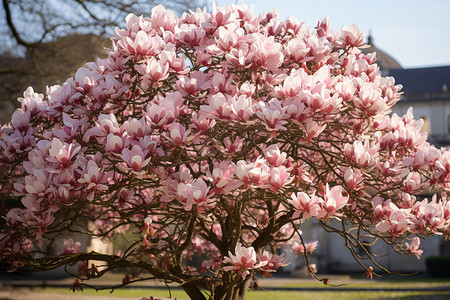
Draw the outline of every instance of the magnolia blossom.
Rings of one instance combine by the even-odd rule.
[[[204,180],[200,178],[191,183],[187,184],[180,182],[177,187],[177,192],[180,201],[183,205],[186,211],[191,211],[193,204],[198,204],[197,209],[201,210],[205,207],[209,207],[211,204],[211,200],[209,197],[209,188],[206,184]]]
[[[410,222],[407,218],[408,214],[407,210],[397,209],[390,214],[388,219],[380,222],[376,225],[376,229],[381,232],[388,232],[392,235],[393,239],[396,235],[403,234],[407,229],[410,224]]]
[[[134,171],[138,172],[150,162],[150,158],[146,158],[146,156],[148,152],[147,150],[142,150],[142,149],[139,145],[134,145],[131,149],[131,150],[127,148],[123,149],[121,157],[127,163],[128,167],[132,169]]]
[[[227,256],[224,257],[223,264],[230,264],[233,266],[227,266],[223,267],[224,271],[228,271],[232,270],[236,272],[242,272],[242,277],[243,279],[250,273],[249,270],[259,268],[263,266],[268,263],[267,261],[263,262],[258,262],[259,259],[253,247],[244,247],[241,243],[237,243],[237,244],[234,250],[234,255],[229,251]]]
[[[283,267],[289,265],[285,256],[285,254],[279,255],[272,254],[268,251],[264,251],[262,256],[261,259],[261,263],[263,264],[262,269],[263,267],[264,272],[275,272],[278,268]]]
[[[49,150],[50,157],[46,159],[49,159],[47,160],[53,159],[62,164],[68,164],[70,161],[74,156],[81,148],[81,146],[79,145],[63,143],[59,140],[59,139],[55,138],[52,141],[51,146]]]
[[[307,219],[311,217],[317,217],[319,213],[320,207],[321,209],[320,203],[324,201],[320,198],[314,195],[311,197],[307,194],[303,192],[299,192],[299,193],[291,195],[291,199],[287,200],[294,206],[295,211],[292,218],[298,218],[301,214],[303,220]]]
[[[267,104],[264,102],[259,102],[259,109],[257,112],[257,116],[264,121],[266,125],[269,130],[287,130],[283,125],[288,122],[284,120],[288,118],[288,116],[286,113],[286,107],[282,107],[280,101],[274,98],[270,100]]]
[[[73,239],[64,239],[64,243],[62,253],[60,253],[64,255],[78,253],[80,252],[79,247],[81,245],[80,242],[74,242]]]
[[[347,187],[351,189],[355,189],[358,184],[362,182],[363,178],[360,170],[358,169],[355,170],[355,171],[351,168],[347,168],[344,174],[344,180],[346,184]]]
[[[106,184],[106,179],[108,174],[103,172],[103,171],[94,160],[89,160],[85,166],[83,171],[82,176],[78,181],[79,183],[87,185],[86,188],[89,192],[88,196],[88,200],[93,200],[95,191],[104,191],[108,190],[108,186]]]
[[[287,154],[283,152],[282,153],[276,144],[273,144],[263,150],[264,155],[266,159],[269,163],[275,167],[278,167],[282,165],[286,160]]]
[[[405,253],[409,254],[414,255],[419,259],[423,252],[424,251],[419,249],[420,244],[420,240],[418,237],[414,237],[411,242],[411,244],[407,243],[405,243]]]
[[[341,209],[347,204],[349,197],[342,194],[342,186],[335,186],[330,189],[327,183],[326,190],[324,196],[324,200],[321,204],[322,209],[318,212],[318,218],[322,218],[328,215],[332,216],[336,214],[336,211]]]

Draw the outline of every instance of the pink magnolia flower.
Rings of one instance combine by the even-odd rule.
[[[212,128],[213,128],[217,121],[211,118],[201,117],[195,112],[193,113],[192,114],[192,121],[193,125],[189,128],[191,128],[196,132],[200,131],[201,132],[205,133]]]
[[[87,117],[82,118],[81,120],[72,118],[67,114],[63,112],[63,125],[65,126],[55,126],[55,127],[52,131],[55,137],[58,138],[63,141],[64,140],[68,140],[78,133],[79,128],[84,125],[87,121]]]
[[[227,151],[231,154],[240,152],[242,149],[243,143],[245,139],[241,139],[238,135],[234,138],[234,142],[231,141],[230,137],[225,137],[223,141],[225,147]]]
[[[426,199],[420,202],[416,202],[412,209],[416,213],[413,213],[413,217],[411,219],[412,224],[410,230],[413,233],[426,233],[427,231],[432,232],[435,234],[441,234],[438,229],[443,229],[446,225],[446,220],[448,220],[448,215],[445,219],[445,211],[443,203],[436,201],[436,196],[433,196],[433,198],[430,202]]]
[[[329,31],[330,29],[329,17],[327,15],[322,21],[318,22],[317,26],[315,28],[318,35],[319,36],[321,37],[326,35]]]
[[[136,71],[143,75],[143,80],[144,88],[151,86],[153,82],[162,81],[168,77],[169,65],[170,64],[166,63],[165,64],[153,57],[148,59],[142,64],[135,66]]]
[[[206,74],[202,72],[198,71],[194,71],[189,77],[184,75],[180,77],[175,86],[175,87],[183,96],[190,95],[196,95],[200,91],[205,89],[209,86],[210,82]]]
[[[24,92],[23,94],[23,98],[18,98],[17,100],[21,103],[21,107],[23,112],[29,112],[32,117],[38,117],[42,116],[44,112],[47,105],[47,102],[44,101],[44,96],[43,94],[35,93],[32,87],[28,87]]]
[[[372,199],[373,210],[374,220],[381,218],[384,216],[389,217],[392,212],[398,209],[399,209],[396,205],[392,203],[390,199],[384,201],[383,198],[377,196]]]
[[[338,94],[344,101],[349,101],[353,99],[356,91],[356,87],[353,83],[353,81],[347,78],[343,78],[345,79],[341,82],[338,82],[335,87]]]
[[[421,183],[421,176],[419,173],[415,172],[412,172],[408,174],[403,183],[406,191],[410,193],[416,193],[422,189],[422,188],[426,185]]]
[[[290,39],[286,46],[286,51],[289,56],[290,59],[298,63],[301,63],[309,61],[313,59],[314,59],[314,57],[308,55],[311,49],[307,45],[304,39],[299,38],[295,39]]]
[[[186,184],[182,182],[178,184],[177,189],[177,193],[179,201],[183,204],[185,210],[190,211],[195,204],[198,212],[203,212],[205,208],[210,208],[213,204],[213,199],[210,198],[209,191],[210,189],[202,178],[198,178],[191,183]]]
[[[258,104],[257,112],[256,113],[259,118],[264,121],[266,126],[268,130],[272,131],[282,130],[286,130],[286,127],[282,126],[287,123],[286,119],[290,117],[286,112],[287,108],[282,106],[281,102],[278,99],[274,98],[267,103],[262,101],[261,100]]]
[[[170,10],[168,10],[161,5],[156,5],[158,6],[153,7],[151,13],[151,17],[150,22],[152,30],[153,29],[159,29],[161,28],[167,31],[175,32],[174,31],[174,29],[179,20],[174,11]]]
[[[80,242],[74,242],[73,239],[64,239],[63,244],[63,249],[61,255],[75,254],[80,252],[79,247],[81,244]]]
[[[263,262],[259,262],[258,259],[259,259],[253,247],[244,247],[238,242],[235,248],[234,255],[228,250],[228,256],[225,256],[223,262],[225,264],[230,264],[233,266],[227,266],[223,267],[223,271],[228,271],[232,270],[236,272],[242,272],[242,278],[244,279],[249,274],[249,270],[259,268],[265,265]]]
[[[219,27],[217,31],[218,38],[217,36],[215,39],[216,45],[218,49],[219,53],[224,53],[229,51],[233,49],[237,46],[239,37],[244,35],[243,29],[241,28],[233,28]]]
[[[255,162],[249,163],[243,160],[238,161],[236,165],[237,166],[236,175],[244,184],[249,185],[262,186],[267,184],[270,176],[270,171],[269,167],[266,162],[263,158],[259,157]]]
[[[306,252],[311,254],[315,251],[316,247],[317,249],[318,241],[309,242],[304,244],[304,246],[302,243],[295,241],[292,245],[292,250],[295,255],[296,253],[296,256],[300,254],[304,255],[305,253]]]
[[[373,162],[374,159],[377,155],[378,150],[376,145],[371,146],[369,141],[367,140],[363,142],[359,140],[354,141],[353,145],[347,143],[343,150],[345,154],[361,167],[365,167]]]
[[[118,50],[126,56],[143,57],[151,56],[155,56],[159,54],[163,45],[162,39],[158,36],[148,34],[145,30],[140,30],[135,34],[134,39],[129,36],[125,36],[119,39],[116,43]],[[132,21],[131,20],[133,16],[129,14],[128,21]]]
[[[181,24],[181,26],[176,26],[175,29],[175,40],[180,44],[185,44],[191,46],[196,46],[200,44],[202,40],[206,33],[204,29],[193,24]]]
[[[148,151],[141,148],[140,145],[134,145],[131,150],[127,148],[123,149],[121,156],[121,157],[127,164],[129,168],[136,172],[140,172],[143,167],[147,166],[150,161],[150,158],[146,158]]]
[[[356,25],[352,24],[348,27],[344,26],[342,28],[342,32],[338,39],[345,46],[347,45],[353,47],[360,47],[365,45],[364,38],[364,34],[360,33],[359,29]]]
[[[349,197],[342,194],[343,191],[342,186],[338,185],[330,189],[327,183],[326,190],[324,196],[324,200],[321,204],[321,208],[319,211],[318,218],[320,219],[326,216],[331,216],[336,215],[337,211],[342,208],[348,203]]]
[[[308,194],[303,192],[299,192],[296,194],[293,193],[288,201],[292,204],[295,210],[293,217],[294,219],[302,215],[302,220],[308,219],[312,216],[313,217],[317,217],[321,208],[320,203],[324,201],[313,194],[311,198]]]
[[[109,175],[106,171],[105,173],[103,169],[99,167],[95,160],[91,159],[87,161],[86,165],[83,166],[83,170],[81,172],[82,177],[78,179],[78,182],[82,184],[87,184],[86,188],[89,192],[87,199],[89,200],[93,200],[95,191],[105,191],[109,189],[105,184]]]
[[[268,272],[273,272],[277,271],[278,268],[286,266],[290,264],[291,263],[287,263],[287,260],[284,253],[280,255],[273,254],[267,251],[264,251],[262,256],[261,259],[261,263],[265,266],[262,266],[263,272],[267,273]],[[265,274],[268,275],[270,274]]]
[[[392,238],[393,238],[406,232],[411,222],[407,217],[408,215],[408,211],[403,209],[397,209],[390,214],[388,219],[380,222],[376,225],[376,229],[380,232],[385,232],[389,233]]]
[[[379,114],[384,113],[388,110],[388,106],[384,100],[381,96],[381,90],[368,83],[364,83],[360,88],[358,96],[353,98],[355,105],[359,108],[364,111],[370,116],[374,116]]]
[[[309,252],[311,254],[315,251],[318,245],[318,241],[312,241],[314,242],[309,242],[305,244],[305,248],[306,252]]]
[[[95,99],[102,103],[108,101],[109,99],[113,100],[117,99],[121,96],[128,91],[128,87],[120,82],[111,74],[107,74],[104,79],[102,79],[99,81],[97,86],[93,87],[91,93]]]
[[[363,179],[361,171],[359,169],[355,169],[355,170],[349,167],[346,170],[344,173],[344,179],[346,186],[350,189],[354,189],[361,183]]]
[[[175,121],[176,117],[176,111],[175,107],[173,103],[169,101],[163,101],[161,104],[151,103],[147,106],[145,114],[147,120],[150,124],[154,126],[161,127],[164,125],[169,124]]]
[[[83,137],[83,142],[89,142],[92,136],[97,137],[97,139],[104,139],[108,134],[113,133],[119,133],[121,130],[116,117],[114,114],[110,113],[111,114],[100,114],[96,123],[96,127],[93,127],[87,130]]]
[[[268,181],[271,186],[271,189],[275,192],[279,189],[287,185],[292,182],[293,178],[294,177],[290,177],[290,174],[288,170],[285,166],[280,166],[278,167],[274,167],[270,169],[270,176]]]
[[[407,254],[414,255],[419,259],[423,252],[424,251],[419,249],[420,245],[420,240],[418,237],[414,237],[411,242],[411,244],[407,243],[405,243],[405,253]]]
[[[251,63],[251,59],[253,55],[251,52],[249,44],[243,39],[239,40],[238,41],[238,45],[230,50],[225,56],[226,59],[228,63],[235,67],[248,68],[250,67]]]
[[[122,136],[120,136],[116,134],[111,133],[107,135],[105,147],[106,150],[109,151],[113,152],[117,154],[121,154],[124,149],[124,148],[128,147],[129,140],[127,136],[126,135]]]
[[[264,149],[263,152],[266,159],[272,166],[277,167],[281,166],[286,160],[287,155],[285,152],[281,152],[277,145],[276,144],[272,144]]]
[[[208,117],[213,118],[230,119],[233,113],[233,109],[231,105],[233,102],[231,95],[220,93],[215,94],[210,94],[207,99],[209,105],[204,105],[200,106],[201,110],[200,112],[205,114]]]
[[[231,190],[238,188],[243,183],[233,178],[235,177],[236,166],[234,164],[230,164],[224,161],[219,164],[214,166],[211,176],[213,183],[216,187],[216,193],[224,192],[226,193]]]
[[[51,146],[49,149],[49,155],[51,156],[47,157],[48,161],[61,163],[63,165],[68,165],[73,157],[80,151],[81,147],[79,144],[72,143],[70,144],[65,143],[61,142],[58,138],[53,138],[52,143],[51,141]]]
[[[313,274],[317,273],[317,265],[315,264],[311,264],[310,263],[309,268],[306,269],[306,273],[310,275],[312,276],[310,277],[314,277]],[[323,284],[327,284],[328,280],[326,277],[323,282],[325,283]]]
[[[14,185],[15,189],[21,194],[33,194],[37,195],[42,196],[48,193],[53,178],[53,174],[49,172],[45,169],[37,169],[33,171],[32,175],[27,175],[24,179],[24,183],[20,182],[16,182]]]
[[[138,139],[138,138],[150,135],[152,130],[151,130],[150,126],[146,123],[146,119],[143,117],[139,120],[133,118],[130,120],[124,122],[123,126],[126,132],[130,137],[134,139]]]
[[[435,164],[435,162],[439,159],[440,155],[440,151],[438,149],[431,147],[427,147],[427,148],[419,150],[419,151],[415,153],[413,157],[406,157],[403,161],[403,165],[406,166],[413,166],[416,171],[420,169],[428,169],[430,165],[431,166]]]
[[[251,43],[249,52],[253,54],[251,57],[252,61],[252,67],[256,68],[261,67],[265,68],[270,71],[276,70],[282,63],[284,58],[283,52],[281,50],[281,44],[276,42],[273,37],[266,38],[262,37]]]
[[[312,35],[306,38],[307,46],[307,47],[311,49],[309,53],[309,55],[314,57],[315,61],[316,61],[320,64],[319,65],[327,60],[332,49],[332,45],[329,42],[326,37],[320,37],[320,38],[315,35]]]
[[[191,131],[190,129],[186,130],[186,128],[181,124],[176,122],[169,125],[166,132],[163,133],[163,136],[167,139],[175,144],[175,145],[180,146],[184,145],[190,139],[189,135]]]
[[[234,119],[240,121],[246,121],[252,117],[254,113],[253,104],[253,99],[244,95],[240,95],[242,96],[237,97],[231,99],[230,104],[233,114],[231,115],[232,119]]]
[[[306,138],[309,142],[314,138],[320,135],[325,129],[327,125],[325,124],[320,125],[320,124],[315,121],[311,118],[308,118],[303,126],[306,134]]]

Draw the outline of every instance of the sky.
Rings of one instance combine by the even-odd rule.
[[[340,31],[342,26],[348,26],[353,23],[367,36],[371,32],[375,46],[391,55],[395,59],[405,68],[437,66],[450,65],[450,0],[444,0],[339,0],[298,0],[294,1],[280,0],[244,0],[243,4],[254,5],[254,14],[258,14],[262,11],[268,12],[276,8],[282,20],[291,15],[296,16],[299,21],[304,22],[312,28],[327,15],[330,19],[331,30]],[[215,0],[217,6],[233,4],[236,0]],[[240,4],[241,0],[236,1]]]

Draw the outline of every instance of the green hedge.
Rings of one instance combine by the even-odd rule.
[[[433,256],[431,257],[427,257],[425,262],[426,264],[428,274],[432,277],[439,277],[450,278],[450,256]]]

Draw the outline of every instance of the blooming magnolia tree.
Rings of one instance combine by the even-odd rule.
[[[117,29],[108,58],[89,64],[60,86],[49,87],[46,96],[27,89],[10,123],[1,128],[1,197],[17,199],[17,206],[5,211],[6,222],[0,234],[1,259],[12,271],[22,266],[35,270],[49,270],[60,266],[77,265],[75,288],[82,288],[80,281],[101,276],[108,271],[122,267],[130,272],[120,285],[153,278],[179,284],[192,299],[205,299],[204,292],[212,299],[244,299],[254,274],[269,274],[285,264],[284,250],[304,254],[310,272],[316,276],[307,256],[317,245],[303,239],[301,228],[304,221],[311,218],[319,221],[326,230],[341,234],[356,260],[372,272],[372,265],[382,269],[370,252],[361,257],[357,249],[365,249],[360,239],[363,234],[391,245],[396,252],[420,255],[418,236],[449,235],[450,203],[445,199],[450,187],[450,151],[430,146],[421,127],[423,122],[414,120],[411,112],[402,117],[388,114],[401,95],[393,78],[380,76],[375,54],[364,55],[358,48],[364,46],[364,38],[355,25],[344,27],[340,33],[331,31],[327,18],[311,30],[294,18],[279,20],[275,12],[254,16],[248,6],[232,6],[213,9],[212,14],[199,10],[179,17],[160,6],[154,8],[150,18],[128,15],[126,29]],[[121,235],[126,236],[127,246],[113,254],[81,251],[78,241],[86,236],[113,239]],[[425,190],[439,194],[430,200],[417,201],[415,195]],[[53,246],[69,235],[60,252]],[[200,264],[189,263],[194,254]]]

